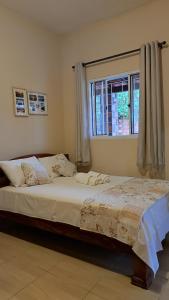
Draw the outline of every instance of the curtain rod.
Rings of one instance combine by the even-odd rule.
[[[106,57],[91,61],[84,63],[83,64],[84,68],[85,67],[89,65],[105,61],[120,57],[125,56],[136,53],[140,51],[140,48],[136,49],[134,49],[129,51],[120,53],[115,55]],[[168,46],[168,43],[165,41],[161,41],[163,42],[159,42],[158,44],[161,49]],[[76,66],[72,66],[73,70],[75,67]]]

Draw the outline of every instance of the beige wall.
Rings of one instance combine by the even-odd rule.
[[[65,36],[62,40],[62,95],[64,106],[64,147],[65,151],[71,153],[73,158],[75,151],[75,108],[74,85],[74,74],[71,67],[75,63],[79,61],[86,61],[115,54],[121,52],[140,47],[142,43],[152,40],[165,40],[169,41],[169,20],[168,16],[169,8],[169,0],[159,0],[108,21],[100,22],[69,35]],[[137,145],[137,138],[99,138],[91,140],[93,163],[93,168],[97,170],[102,170],[113,174],[126,175],[137,175],[136,161]],[[94,66],[87,69],[87,75],[89,79],[100,77],[107,75],[112,75],[127,71],[135,70],[139,68],[139,58],[137,56],[129,59],[123,59],[102,65],[98,66]],[[163,64],[164,102],[165,100],[166,150],[166,166],[167,176],[169,179],[169,119],[168,115],[169,109],[169,49],[162,50]]]
[[[62,116],[62,106],[59,89],[60,85],[59,78],[59,38],[54,34],[50,33],[31,21],[24,19],[20,16],[0,6],[0,97],[0,160],[7,159],[20,155],[36,152],[51,151],[51,152],[62,151],[63,147]],[[15,117],[13,108],[12,87],[18,87],[41,92],[47,93],[48,97],[49,116],[32,116],[27,118]]]
[[[75,108],[74,85],[74,75],[71,66],[78,61],[86,61],[140,47],[141,44],[147,41],[156,39],[169,41],[169,20],[168,16],[169,6],[169,0],[158,0],[113,19],[92,25],[71,34],[60,37],[47,31],[31,21],[27,20],[5,8],[0,7],[0,37],[1,41],[0,72],[0,160],[28,153],[48,151],[52,152],[63,151],[70,153],[73,159],[75,154]],[[137,145],[137,138],[95,138],[91,140],[93,163],[94,170],[102,170],[109,173],[121,175],[137,175],[136,161]],[[49,116],[31,116],[27,118],[14,117],[12,93],[12,86],[25,88],[29,90],[40,91],[48,94]],[[139,69],[139,56],[132,57],[88,68],[87,73],[88,80],[100,77],[122,73]],[[165,109],[166,157],[167,175],[169,179],[169,120],[168,116],[169,106],[168,96],[169,92],[169,49],[164,49],[162,53],[163,61],[163,74]]]

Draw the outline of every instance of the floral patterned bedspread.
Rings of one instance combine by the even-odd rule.
[[[133,246],[137,238],[142,218],[145,211],[157,201],[165,196],[169,193],[169,181],[133,178],[123,183],[115,186],[114,186],[98,194],[91,198],[86,199],[83,204],[81,211],[80,229],[86,230],[102,234],[116,239],[129,245]]]

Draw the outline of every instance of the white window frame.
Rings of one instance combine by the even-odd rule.
[[[92,121],[94,116],[94,119],[96,115],[95,113],[93,117],[92,110],[92,102],[94,103],[93,99],[91,100],[91,84],[96,82],[105,80],[107,85],[107,81],[112,80],[118,79],[124,77],[128,77],[129,97],[129,101],[131,101],[131,93],[130,89],[131,85],[131,80],[130,80],[132,75],[140,73],[140,70],[134,70],[136,71],[131,71],[118,74],[111,76],[102,77],[98,78],[92,80],[92,79],[88,81],[88,92],[89,98],[88,96],[89,102],[89,106],[90,124],[90,138],[93,139],[133,139],[138,138],[138,134],[135,134],[131,133],[132,128],[130,127],[130,134],[126,135],[110,136],[108,134],[106,135],[96,135],[96,120],[94,123],[95,125],[95,128],[93,128],[93,123]],[[129,117],[130,123],[131,125],[131,105],[129,111]],[[108,108],[108,101],[107,92],[107,88],[106,90],[106,105]],[[107,134],[108,132],[108,113],[107,115]],[[95,97],[94,92],[93,94],[93,98],[96,98]],[[95,134],[93,134],[93,130],[94,132]],[[132,104],[130,103],[129,103],[130,105]]]

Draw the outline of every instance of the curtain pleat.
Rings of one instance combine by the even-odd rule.
[[[165,163],[165,159],[164,128],[164,113],[163,108],[162,85],[161,56],[161,51],[159,48],[158,43],[156,40],[155,42],[147,43],[141,47],[140,60],[140,104],[139,127],[138,147],[137,160],[137,165],[142,175],[149,173],[149,176],[153,178],[160,178],[164,177]]]
[[[90,165],[91,163],[90,141],[89,120],[89,111],[87,95],[86,71],[85,67],[83,67],[82,63],[77,63],[75,66],[75,75],[76,87],[75,85],[76,91],[76,160],[77,164],[82,165]]]

